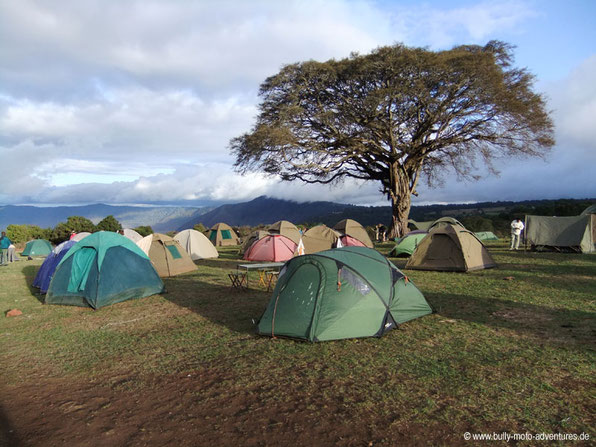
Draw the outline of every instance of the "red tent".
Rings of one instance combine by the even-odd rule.
[[[366,245],[359,240],[347,235],[344,235],[340,238],[342,246],[357,246],[366,247]]]
[[[252,246],[245,252],[244,257],[245,260],[254,261],[260,261],[281,262],[286,261],[292,258],[297,247],[297,244],[287,237],[279,235],[268,235],[254,242]]]

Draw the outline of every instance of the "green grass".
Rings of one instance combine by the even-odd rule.
[[[126,389],[144,390],[156,376],[210,372],[217,375],[222,403],[228,394],[243,393],[262,406],[291,404],[296,410],[323,417],[330,412],[346,423],[367,423],[373,438],[382,441],[417,426],[434,432],[448,431],[458,440],[461,433],[486,431],[594,433],[596,342],[596,255],[580,255],[509,252],[503,244],[488,245],[499,267],[467,274],[413,271],[406,271],[438,313],[408,323],[381,338],[336,341],[316,344],[255,336],[252,320],[259,317],[271,295],[263,290],[231,291],[227,274],[236,267],[236,248],[222,249],[220,259],[200,261],[198,272],[165,280],[168,294],[129,301],[96,311],[76,307],[46,306],[30,286],[41,260],[21,261],[0,269],[0,306],[3,311],[18,307],[24,315],[0,320],[0,385],[17,386],[40,377],[71,377],[75,380],[103,379]],[[387,243],[377,247],[386,254],[394,244]],[[392,259],[401,268],[405,261]],[[123,375],[129,379],[118,385]]]

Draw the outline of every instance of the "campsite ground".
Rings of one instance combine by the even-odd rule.
[[[226,274],[236,266],[234,248],[223,249],[220,259],[200,261],[198,272],[166,280],[167,294],[122,303],[95,311],[76,307],[46,306],[30,285],[41,261],[21,261],[0,269],[0,303],[3,311],[18,307],[24,315],[0,319],[0,446],[53,446],[338,445],[342,446],[399,445],[466,445],[463,433],[586,433],[595,438],[596,255],[513,253],[498,244],[490,246],[499,268],[464,274],[406,271],[438,312],[407,324],[379,339],[347,340],[315,344],[256,336],[251,318],[258,318],[270,296],[263,290],[231,292]],[[389,243],[378,248],[387,254]]]

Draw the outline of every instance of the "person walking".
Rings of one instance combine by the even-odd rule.
[[[521,237],[521,233],[525,227],[523,223],[520,219],[516,219],[511,222],[511,241],[510,250],[518,250]]]
[[[11,244],[11,240],[7,237],[5,232],[4,231],[1,233],[0,242],[0,265],[3,265],[8,264],[8,250]]]

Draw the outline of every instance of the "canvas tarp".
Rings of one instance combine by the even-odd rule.
[[[564,217],[555,217],[527,215],[526,218],[525,232],[526,242],[532,249],[547,249],[559,251],[569,251],[587,253],[594,252],[594,235],[596,215],[590,214],[585,215]]]

